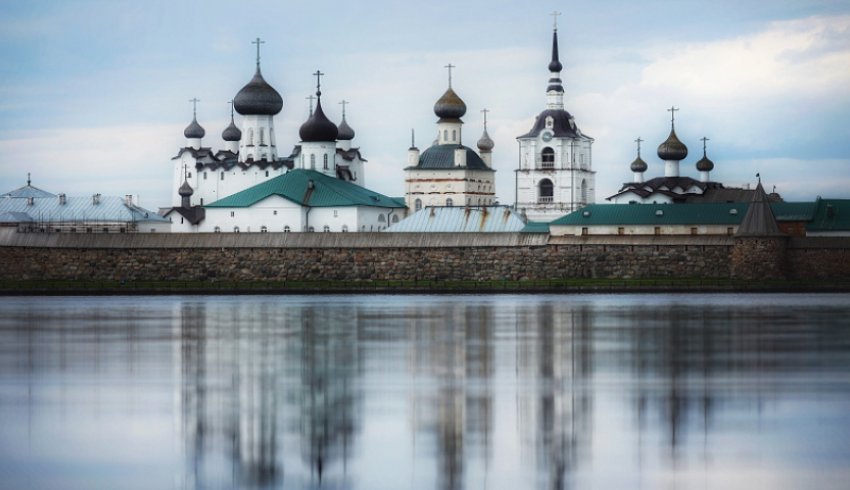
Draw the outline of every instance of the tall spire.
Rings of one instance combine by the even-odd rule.
[[[563,98],[564,90],[560,76],[560,73],[563,67],[559,58],[557,22],[557,16],[562,15],[556,11],[551,14],[554,20],[551,60],[548,66],[550,74],[546,91],[547,93],[547,108],[555,110],[563,110]]]
[[[549,14],[553,16],[554,23],[553,28],[552,57],[549,66],[549,71],[555,73],[559,73],[562,69],[562,65],[559,59],[558,41],[557,32],[557,17],[561,15],[561,13],[556,11],[551,14]]]

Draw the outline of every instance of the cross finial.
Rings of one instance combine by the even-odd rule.
[[[341,105],[342,105],[342,118],[345,119],[345,115],[346,115],[345,111],[346,105],[350,103],[350,102],[343,99],[343,100],[338,103]]]
[[[196,114],[197,102],[201,101],[200,100],[196,98],[192,98],[194,99],[190,99],[189,102],[193,103],[193,118],[196,118]]]
[[[265,44],[265,41],[262,41],[258,36],[255,41],[252,41],[252,44],[256,44],[257,46],[257,50],[256,61],[257,67],[259,70],[260,64],[260,46],[261,44]]]
[[[315,98],[316,97],[311,94],[305,99],[309,100],[309,115],[312,116],[313,112],[313,101]]]
[[[228,103],[231,107],[231,119],[233,122],[234,116],[234,100],[232,100],[228,101]]]
[[[411,128],[411,148],[415,148],[415,135],[414,130],[415,129]]]
[[[756,176],[758,180],[758,183],[761,184],[760,173],[758,172],[757,171]]]
[[[487,124],[487,113],[491,111],[490,110],[485,108],[480,111],[483,113],[484,124],[484,128],[486,132]]]
[[[319,97],[321,96],[320,86],[321,76],[326,75],[319,70],[317,70],[314,74],[317,78],[317,90],[316,94],[318,98]]]
[[[448,85],[450,89],[452,86],[452,69],[456,67],[456,66],[450,63],[444,66],[444,67],[448,69]]]
[[[186,164],[183,165],[184,169],[184,181],[187,181],[188,179],[188,165]]]
[[[637,156],[640,157],[640,143],[646,140],[642,140],[639,136],[636,140],[634,140],[637,144]]]
[[[674,128],[674,125],[675,113],[677,111],[681,109],[677,108],[673,107],[675,106],[671,106],[671,108],[666,110],[669,112],[671,112],[671,128]]]
[[[561,15],[561,12],[555,11],[554,11],[550,14],[553,18],[553,28],[556,32],[557,30],[557,17]]]
[[[27,176],[27,186],[30,186],[31,184],[31,175],[28,171]]]
[[[700,139],[703,143],[703,146],[704,156],[706,156],[706,142],[710,140],[709,138],[705,137],[704,137]]]

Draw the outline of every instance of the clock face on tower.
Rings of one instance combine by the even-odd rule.
[[[549,142],[552,138],[552,133],[548,131],[544,131],[542,134],[542,140],[545,142]]]

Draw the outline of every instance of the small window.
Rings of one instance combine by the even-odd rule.
[[[348,232],[348,227],[347,225],[343,225],[341,230],[343,231],[341,232]]]
[[[235,232],[233,233],[239,233],[240,231],[238,226],[236,226],[233,231]]]
[[[380,223],[386,222],[386,219],[384,214],[379,214],[378,218],[378,222],[382,222]]]
[[[225,177],[225,172],[221,172],[220,176],[220,180],[222,180],[223,181]]]
[[[690,230],[690,234],[693,235],[697,235],[698,233],[698,228],[696,227],[691,227]]]
[[[552,128],[554,123],[554,119],[550,116],[547,116],[545,120],[545,124],[546,128]]]
[[[265,172],[265,177],[269,177],[269,172],[267,169]]]
[[[180,222],[182,224],[184,224],[184,219],[181,215]]]
[[[200,198],[200,205],[203,206],[204,204],[204,199],[202,198]]]
[[[289,233],[291,230],[290,226],[286,225],[283,230],[285,234],[286,233]]]
[[[220,233],[221,231],[220,227],[219,226],[215,226],[217,227],[214,227],[214,233]]]
[[[268,231],[267,226],[263,225],[262,227],[261,225],[260,232],[263,233],[267,233]]]
[[[190,179],[192,178],[192,173],[190,172],[187,173],[187,178]]]
[[[338,217],[338,210],[334,209],[336,210],[333,210],[333,215],[334,217]]]
[[[329,167],[328,166],[329,161],[328,160],[328,156],[329,155],[325,154],[323,156],[323,167],[326,171]]]
[[[453,142],[457,140],[456,134],[456,130],[452,130],[452,140]]]
[[[277,210],[273,210],[273,215],[277,216],[276,215],[278,214]]]
[[[253,145],[253,128],[249,128],[248,131],[248,145],[251,146]]]
[[[624,231],[624,227],[618,227],[618,235],[624,235],[625,233]]]
[[[235,217],[235,211],[231,211],[230,214],[231,217]]]
[[[397,223],[399,222],[399,218],[398,215],[393,215],[392,218],[392,223]]]
[[[422,209],[422,203],[421,199],[416,199],[414,203],[415,211],[418,211]]]
[[[310,157],[310,165],[311,169],[315,169],[316,163],[316,159],[314,154],[311,154]]]
[[[654,228],[654,234],[657,235],[661,235],[661,228],[657,226],[655,227]]]
[[[207,172],[205,172],[207,171],[203,172],[203,179],[206,180],[207,180]]]
[[[314,232],[315,230],[313,226],[309,226],[311,227],[308,227],[308,232]]]
[[[448,141],[448,130],[444,130],[443,139],[446,141]]]
[[[453,200],[451,198],[447,198],[446,201],[446,206],[448,207],[452,207],[453,205]]]
[[[261,146],[264,145],[264,129],[262,128],[260,128],[259,137],[259,143]]]
[[[727,230],[727,235],[731,236],[732,235],[734,234],[733,227],[728,227]]]
[[[582,227],[582,231],[581,232],[582,236],[586,236],[589,235],[589,231],[588,227]]]
[[[330,227],[327,225],[326,224],[323,228],[323,232],[330,232]]]

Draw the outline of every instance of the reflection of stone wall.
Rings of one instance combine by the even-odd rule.
[[[190,238],[197,242],[185,243],[173,235],[54,236],[49,234],[0,235],[0,280],[35,279],[70,280],[249,280],[253,281],[334,280],[530,280],[568,278],[783,278],[850,278],[850,239],[840,238],[830,240],[770,238],[734,239],[730,237],[635,237],[553,238],[515,234],[452,234],[447,236],[406,234],[322,234],[257,234],[221,236],[217,234]],[[294,239],[283,235],[304,235]]]

